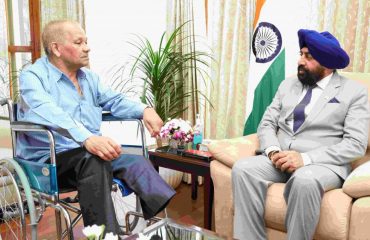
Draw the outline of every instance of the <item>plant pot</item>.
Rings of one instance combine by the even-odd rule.
[[[174,189],[176,189],[180,184],[182,180],[183,176],[183,172],[178,171],[170,169],[159,167],[159,173],[160,175],[166,182],[168,184]]]

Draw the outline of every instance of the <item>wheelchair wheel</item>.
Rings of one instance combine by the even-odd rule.
[[[141,212],[141,206],[140,208],[139,198],[133,193],[127,196],[122,196],[122,194],[119,188],[115,183],[113,187],[111,194],[116,214],[116,217],[119,225],[121,229],[125,234],[126,232],[126,226],[125,217],[127,212],[132,211],[137,212]],[[138,222],[138,217],[134,216],[133,215],[130,219],[129,223],[130,225],[130,229],[134,229],[136,226]]]
[[[28,181],[21,167],[12,159],[2,159],[0,162],[0,239],[14,240],[17,239],[37,239],[37,226],[35,214],[35,208],[31,191]],[[28,213],[30,217],[26,218],[26,213]]]

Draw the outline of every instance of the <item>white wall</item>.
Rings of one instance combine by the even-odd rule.
[[[137,34],[142,35],[148,38],[155,47],[159,44],[160,37],[165,30],[166,22],[166,1],[138,0],[133,1],[115,0],[106,0],[102,1],[86,0],[85,3],[86,31],[88,39],[88,43],[91,49],[90,56],[90,68],[95,72],[100,75],[102,81],[108,84],[111,83],[112,75],[119,65],[120,67],[129,60],[129,56],[133,53],[132,47],[126,42],[134,39],[133,34]],[[118,126],[111,124],[107,126],[103,126],[103,134],[111,136],[113,134],[115,139],[121,140],[122,133],[117,130]],[[125,135],[136,136],[136,128],[130,125],[125,131]],[[147,144],[153,144],[155,140],[148,137]]]

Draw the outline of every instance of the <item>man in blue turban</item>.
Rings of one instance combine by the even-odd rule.
[[[264,217],[265,200],[268,187],[273,183],[285,183],[284,198],[287,205],[285,224],[287,231],[287,239],[295,240],[304,239],[313,239],[320,215],[321,202],[324,192],[336,188],[340,188],[351,170],[351,161],[365,154],[368,137],[369,114],[367,89],[353,81],[339,75],[336,70],[344,68],[349,64],[349,57],[341,47],[337,39],[331,33],[300,29],[298,33],[300,49],[300,54],[297,77],[287,79],[282,82],[271,104],[265,112],[257,131],[263,155],[250,157],[237,161],[233,167],[232,172],[233,193],[235,206],[234,227],[234,239],[267,239]]]

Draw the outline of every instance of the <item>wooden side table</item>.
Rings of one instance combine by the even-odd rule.
[[[175,154],[164,152],[156,152],[152,149],[149,153],[149,158],[152,163],[157,171],[159,170],[159,167],[162,167],[180,171],[189,173],[193,176],[204,176],[204,227],[211,230],[212,224],[213,195],[213,183],[210,176],[210,163],[206,161],[194,158],[189,157],[185,157]]]

